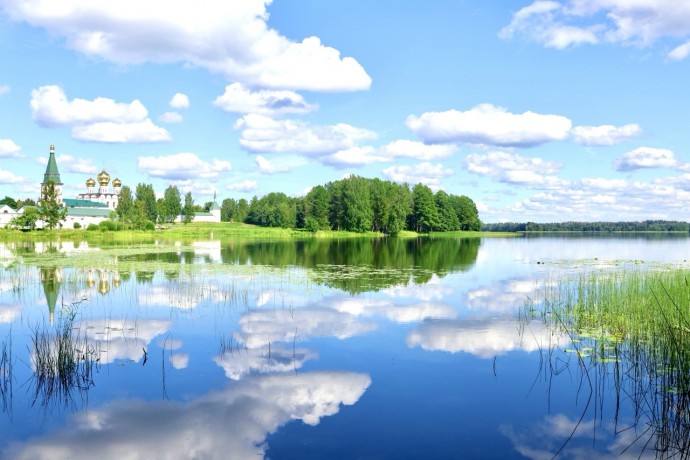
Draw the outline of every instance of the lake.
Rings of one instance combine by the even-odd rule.
[[[646,397],[634,373],[622,372],[621,361],[595,365],[573,352],[573,335],[538,316],[545,292],[584,273],[604,274],[617,270],[651,270],[688,266],[690,237],[633,236],[567,237],[364,239],[253,242],[218,240],[119,245],[76,243],[0,242],[0,457],[11,459],[189,459],[301,459],[560,458],[665,458],[679,455],[680,450],[659,451],[658,415],[639,404]]]

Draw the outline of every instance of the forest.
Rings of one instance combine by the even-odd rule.
[[[352,175],[344,179],[316,186],[304,197],[292,198],[280,192],[270,193],[260,198],[254,197],[251,201],[226,199],[221,203],[221,219],[225,221],[244,222],[261,226],[292,228],[301,228],[314,232],[320,230],[341,230],[359,232],[374,231],[394,236],[405,229],[422,233],[450,231],[479,231],[481,226],[476,205],[469,197],[449,194],[443,191],[434,192],[427,186],[419,184],[413,186],[377,179],[370,179]]]
[[[624,221],[612,222],[573,222],[575,221],[556,223],[536,223],[532,222],[522,223],[509,222],[503,223],[484,224],[481,231],[494,232],[686,232],[690,232],[690,223],[679,221],[653,220],[647,220],[645,221],[634,221],[628,222]]]

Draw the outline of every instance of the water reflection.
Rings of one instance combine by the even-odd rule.
[[[369,375],[349,372],[312,372],[295,375],[276,375],[253,377],[188,402],[155,401],[151,402],[129,400],[113,402],[102,407],[73,415],[69,423],[56,432],[12,445],[3,452],[3,458],[20,460],[66,458],[87,459],[158,458],[179,459],[202,458],[262,458],[266,449],[265,438],[283,425],[293,420],[299,420],[314,427],[324,417],[338,413],[341,405],[355,405],[371,383]]]

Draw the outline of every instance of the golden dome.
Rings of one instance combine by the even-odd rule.
[[[117,178],[115,178],[112,183],[113,187],[120,187],[121,185],[121,181]]]
[[[93,178],[89,178],[86,182],[86,186],[89,187],[95,187],[96,183],[96,182]]]
[[[102,186],[106,186],[109,184],[110,180],[110,176],[104,169],[99,175],[98,173],[97,179],[101,187]]]

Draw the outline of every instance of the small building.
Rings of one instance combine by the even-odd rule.
[[[22,213],[18,211],[5,204],[0,207],[0,228],[8,225],[11,221],[13,219]]]

